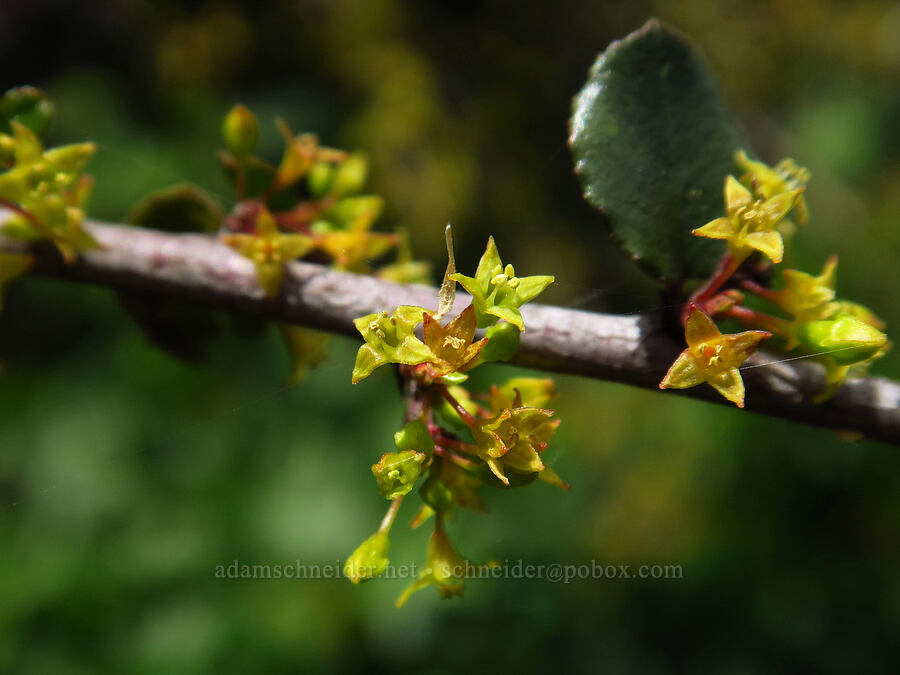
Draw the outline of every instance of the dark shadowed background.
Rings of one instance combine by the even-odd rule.
[[[543,671],[566,669],[614,673],[896,673],[900,667],[900,450],[733,410],[607,383],[559,378],[561,429],[547,456],[573,487],[568,494],[543,485],[488,496],[489,516],[462,512],[448,527],[462,554],[474,559],[547,564],[682,565],[682,580],[472,581],[463,598],[443,602],[430,590],[417,594],[402,611],[392,606],[405,582],[221,580],[213,572],[222,564],[335,564],[374,529],[384,509],[368,468],[389,447],[403,410],[389,371],[350,386],[354,341],[334,340],[330,360],[297,389],[282,386],[289,365],[275,330],[241,338],[218,316],[221,334],[200,364],[185,364],[151,347],[107,291],[30,278],[11,288],[0,328],[0,673],[377,672]],[[0,8],[0,86],[41,85],[55,98],[59,113],[51,142],[97,141],[91,217],[119,221],[145,193],[187,180],[201,184],[230,209],[233,197],[216,164],[221,115],[237,100],[255,109],[263,125],[263,149],[277,152],[276,115],[338,147],[366,149],[373,163],[372,188],[389,203],[383,226],[405,225],[419,255],[443,266],[442,224],[454,223],[461,268],[472,269],[489,233],[522,274],[554,273],[559,281],[542,300],[575,307],[628,313],[658,306],[655,289],[609,240],[598,217],[580,198],[565,141],[570,102],[599,50],[656,15],[692,36],[710,59],[728,102],[762,158],[793,157],[811,169],[811,224],[794,239],[797,266],[816,273],[829,253],[839,252],[838,292],[875,308],[892,327],[900,325],[900,226],[900,7],[896,3],[789,0],[762,2],[415,2],[411,0],[208,2],[4,0]],[[423,562],[427,532],[405,530],[409,506],[394,529],[393,563]],[[875,372],[900,377],[897,355],[888,355]]]

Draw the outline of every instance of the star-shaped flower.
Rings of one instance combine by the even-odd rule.
[[[800,188],[805,188],[811,178],[809,170],[796,164],[793,159],[785,159],[781,161],[773,168],[762,162],[750,159],[744,150],[740,150],[735,153],[734,158],[735,163],[746,172],[742,177],[742,181],[758,195],[765,199],[769,199],[779,194]],[[794,208],[797,222],[801,225],[805,225],[809,217],[805,197],[801,194],[797,199]]]
[[[264,207],[259,210],[256,220],[256,234],[247,234],[243,233],[222,235],[222,241],[255,264],[259,284],[268,297],[277,296],[283,280],[285,262],[304,256],[315,246],[315,240],[311,237],[300,234],[285,234],[281,233],[271,213]]]
[[[477,268],[475,277],[470,277],[457,273],[450,276],[472,295],[476,319],[478,327],[485,328],[496,322],[498,318],[516,326],[520,331],[524,331],[524,324],[519,308],[542,292],[554,280],[554,276],[542,276],[516,277],[514,267],[510,265],[503,266],[492,236]]]
[[[792,333],[787,339],[786,349],[792,349],[798,344],[796,333],[803,324],[810,321],[827,319],[837,313],[839,306],[835,299],[835,273],[838,257],[832,256],[826,263],[821,273],[817,276],[795,270],[784,270],[783,275],[786,287],[771,294],[771,298],[785,311],[792,316]]]
[[[762,340],[771,337],[771,332],[755,330],[734,334],[722,334],[709,316],[693,305],[687,322],[685,336],[688,347],[677,358],[659,385],[660,389],[669,388],[689,388],[705,382],[709,384],[727,399],[743,408],[745,390],[738,367],[755,351]]]
[[[14,164],[8,171],[0,173],[0,198],[21,207],[7,222],[4,229],[7,233],[28,238],[43,238],[53,241],[67,261],[72,261],[79,252],[100,247],[99,243],[81,226],[84,216],[83,207],[88,191],[89,181],[79,176],[85,164],[95,151],[94,143],[71,144],[45,150],[35,133],[25,126],[15,121],[10,121],[12,136],[1,135],[3,144],[11,147]]]
[[[547,409],[523,406],[521,396],[517,394],[512,408],[507,408],[497,413],[490,419],[471,427],[478,455],[498,479],[509,487],[510,481],[505,472],[511,470],[518,474],[527,475],[543,472],[548,469],[539,456],[547,447],[560,423],[560,419],[553,419],[555,412]]]
[[[726,179],[725,188],[726,217],[718,218],[703,226],[692,231],[695,236],[726,240],[732,255],[739,260],[745,259],[756,249],[776,263],[782,262],[784,250],[784,243],[781,233],[773,229],[792,208],[803,191],[803,187],[780,193],[766,199],[755,199],[749,190],[738,182],[734,177],[729,175]]]
[[[390,315],[386,312],[375,313],[357,319],[353,322],[367,343],[359,348],[352,378],[354,384],[368,376],[375,368],[388,363],[397,363],[415,365],[436,359],[435,353],[414,335],[415,327],[422,321],[425,310],[421,307],[404,305],[399,307]]]
[[[835,274],[837,263],[837,256],[832,256],[826,262],[820,274],[816,276],[796,270],[786,270],[782,273],[785,283],[785,288],[777,293],[777,301],[780,306],[794,317],[802,320],[823,319],[834,313],[838,307],[832,302],[835,298]]]
[[[435,379],[454,373],[461,373],[465,371],[488,341],[486,337],[473,343],[476,327],[474,306],[470,305],[444,327],[429,313],[425,312],[423,329],[425,343],[437,357],[427,364],[428,371]]]

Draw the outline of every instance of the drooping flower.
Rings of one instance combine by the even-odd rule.
[[[434,586],[443,599],[463,595],[465,578],[486,569],[497,566],[497,563],[488,563],[484,565],[475,565],[461,556],[455,551],[444,530],[442,517],[439,513],[436,517],[435,529],[429,541],[427,557],[425,567],[414,582],[406,588],[396,602],[396,607],[402,607],[413,593],[429,586]]]
[[[547,409],[523,406],[521,396],[517,394],[513,406],[497,412],[492,418],[471,427],[478,455],[487,465],[490,470],[500,481],[509,486],[511,481],[505,473],[509,470],[524,476],[541,473],[548,469],[541,459],[541,454],[549,444],[560,423],[560,419],[554,419],[555,412]],[[551,471],[545,475],[555,484],[558,479]]]
[[[414,365],[435,360],[436,356],[414,333],[415,327],[422,321],[425,311],[422,307],[402,305],[396,308],[392,314],[382,312],[368,315],[355,320],[354,324],[365,340],[365,344],[359,348],[352,376],[352,383],[357,383],[369,375],[375,368],[388,363],[396,363]]]
[[[384,454],[377,463],[372,466],[372,472],[380,493],[387,499],[392,500],[409,493],[417,480],[421,471],[421,466],[426,458],[425,453],[409,450]]]
[[[688,347],[677,358],[659,385],[660,389],[669,388],[689,388],[705,382],[739,407],[744,407],[744,385],[738,367],[755,351],[762,340],[771,337],[771,332],[755,330],[734,334],[722,334],[710,317],[697,307],[693,305],[686,326],[685,336]]]

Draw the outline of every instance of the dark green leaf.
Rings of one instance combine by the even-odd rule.
[[[732,153],[744,144],[721,98],[715,82],[703,58],[681,34],[653,19],[623,40],[612,43],[593,65],[586,84],[574,101],[570,141],[577,174],[587,201],[602,211],[616,241],[651,274],[669,284],[709,275],[722,253],[721,243],[693,236],[691,231],[724,213],[722,190],[726,175],[732,171]]]
[[[222,210],[214,199],[201,188],[187,184],[175,186],[158,191],[146,197],[134,207],[126,220],[132,224],[170,232],[209,232],[218,230],[224,217]]]
[[[53,103],[47,98],[43,92],[32,86],[23,86],[8,90],[0,99],[0,132],[10,133],[9,121],[15,120],[32,130],[35,134],[40,135],[45,132],[53,120],[55,112]]]

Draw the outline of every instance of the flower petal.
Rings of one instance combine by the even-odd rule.
[[[716,239],[729,239],[736,235],[736,229],[729,218],[718,218],[702,226],[691,231],[693,235]]]
[[[745,388],[739,370],[735,367],[724,372],[709,380],[709,384],[727,399],[736,404],[739,408],[744,408],[744,402]]]
[[[784,249],[783,239],[780,233],[773,231],[761,231],[751,233],[745,236],[743,240],[744,245],[757,250],[761,252],[775,263],[780,263],[783,257]]]
[[[705,381],[703,374],[698,369],[694,360],[690,355],[689,350],[685,350],[676,360],[669,369],[667,373],[659,385],[659,389],[672,388],[687,388],[695,386]]]

